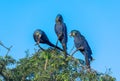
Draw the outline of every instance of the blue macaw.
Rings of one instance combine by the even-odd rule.
[[[77,30],[73,30],[70,32],[70,36],[74,37],[74,42],[75,46],[77,49],[78,50],[85,56],[86,65],[87,65],[89,69],[90,67],[90,61],[94,60],[93,59],[92,55],[91,57],[92,52],[90,46],[89,46],[87,41],[83,35]]]
[[[67,57],[67,39],[68,41],[67,34],[67,29],[66,25],[63,20],[63,18],[61,14],[58,14],[56,17],[55,22],[56,20],[55,27],[54,25],[55,32],[58,38],[58,39],[62,45],[63,49],[65,53],[65,57]]]
[[[35,39],[36,44],[40,44],[41,43],[46,44],[50,46],[54,47],[62,51],[64,51],[62,49],[56,46],[50,42],[47,36],[44,31],[40,30],[42,29],[38,29],[34,31],[33,35],[34,41]]]

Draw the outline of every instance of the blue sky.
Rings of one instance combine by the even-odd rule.
[[[119,53],[120,47],[120,18],[120,4],[119,6],[120,1],[114,0],[65,0],[15,0],[0,0],[0,41],[1,41],[7,46],[13,45],[13,47],[10,53],[8,54],[10,55],[17,59],[21,58],[25,56],[25,50],[29,49],[30,53],[34,53],[34,48],[38,49],[34,45],[35,43],[33,39],[33,35],[32,35],[35,29],[41,29],[45,31],[51,42],[55,44],[57,39],[57,38],[54,31],[55,18],[58,13],[62,14],[62,15],[67,26],[68,32],[69,33],[72,29],[76,29],[80,31],[86,38],[93,52],[93,56],[96,60],[91,64],[92,68],[93,68],[100,72],[105,72],[106,68],[111,68],[112,72],[112,75],[116,77],[118,81],[120,81],[120,77],[119,79],[120,73],[119,69],[120,67],[120,63],[119,65],[120,57]],[[68,46],[68,53],[70,50],[73,46],[73,38],[69,37]],[[0,47],[0,55],[5,55],[5,51],[6,51],[4,48]],[[75,54],[75,57],[82,58],[84,59],[82,54],[79,52]],[[41,46],[45,48],[49,47],[48,46],[42,44]],[[61,46],[60,43],[59,46]]]

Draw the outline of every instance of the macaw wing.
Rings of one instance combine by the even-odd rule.
[[[82,37],[83,43],[83,47],[84,47],[88,54],[92,54],[92,51],[87,41],[83,35]]]
[[[65,23],[63,23],[63,30],[64,36],[66,43],[68,41],[67,34],[67,28]]]
[[[39,40],[43,43],[45,43],[49,42],[49,40],[47,36],[43,31],[42,33],[41,40]]]

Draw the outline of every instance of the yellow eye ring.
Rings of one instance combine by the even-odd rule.
[[[36,32],[36,35],[39,35],[39,32]]]
[[[75,36],[75,33],[73,33],[73,36]]]

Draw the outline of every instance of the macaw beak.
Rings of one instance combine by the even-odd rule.
[[[72,32],[68,35],[71,37],[74,37],[75,35],[76,34]]]
[[[57,23],[59,20],[58,16],[56,19]]]
[[[41,34],[38,32],[37,31],[36,36],[37,40],[35,45],[38,45],[40,42]]]

